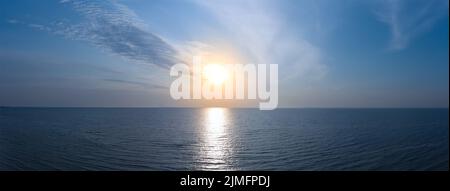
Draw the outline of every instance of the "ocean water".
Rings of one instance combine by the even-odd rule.
[[[134,109],[66,108],[0,108],[0,170],[449,170],[449,109],[280,109],[273,111],[260,111],[256,109],[237,109],[215,108],[190,109],[158,108]]]

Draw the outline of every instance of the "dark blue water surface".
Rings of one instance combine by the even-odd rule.
[[[449,170],[449,109],[280,109],[273,111],[260,111],[256,109],[234,109],[216,108],[194,109],[130,109],[16,108],[0,108],[0,170]]]

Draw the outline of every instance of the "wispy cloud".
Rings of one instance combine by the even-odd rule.
[[[290,24],[282,17],[282,13],[277,9],[276,2],[264,0],[225,0],[209,1],[197,0],[196,2],[208,10],[232,33],[231,38],[236,45],[250,58],[250,61],[260,64],[280,64],[280,71],[282,78],[299,77],[306,77],[321,78],[326,72],[326,67],[322,62],[322,57],[320,49],[312,44],[304,38],[300,34],[292,32]]]
[[[410,43],[415,38],[430,30],[434,25],[438,19],[448,14],[449,0],[386,0],[381,3],[381,8],[376,11],[379,20],[387,24],[391,31],[392,38],[390,44],[390,49],[395,50],[400,50],[406,48]]]
[[[147,83],[146,82],[142,82],[136,81],[127,80],[115,79],[110,78],[106,79],[102,79],[105,81],[117,83],[129,84],[134,85],[141,86],[145,88],[158,89],[168,89],[168,87],[160,85]]]
[[[62,0],[60,3],[72,6],[77,12],[83,16],[85,21],[81,23],[56,22],[50,27],[52,32],[59,34],[71,39],[81,40],[86,41],[112,53],[120,56],[134,62],[146,64],[151,64],[165,68],[172,66],[176,60],[176,50],[163,39],[150,31],[144,22],[140,20],[138,16],[131,10],[125,6],[115,1],[78,0]],[[36,28],[43,28],[44,26],[40,25]]]
[[[34,28],[41,30],[47,31],[51,31],[52,30],[48,27],[40,24],[28,24],[29,27]]]
[[[16,24],[20,23],[20,21],[13,19],[10,19],[6,20],[6,22],[12,24]]]

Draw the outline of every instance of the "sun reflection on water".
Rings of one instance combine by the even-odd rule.
[[[202,136],[201,135],[202,143],[201,150],[199,154],[200,158],[200,168],[206,170],[227,170],[231,169],[230,164],[231,147],[230,142],[229,134],[230,122],[229,112],[227,108],[207,108],[202,111],[203,115],[201,132]]]

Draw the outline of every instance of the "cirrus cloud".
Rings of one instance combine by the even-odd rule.
[[[400,50],[406,48],[411,42],[413,40],[424,33],[430,30],[439,19],[448,14],[449,0],[386,0],[381,3],[380,9],[375,12],[379,20],[385,23],[389,26],[391,33],[391,40],[389,48],[393,50]]]
[[[151,32],[143,21],[131,10],[127,7],[115,1],[67,0],[62,0],[60,3],[69,5],[85,19],[84,22],[74,24],[66,22],[57,22],[50,26],[52,32],[59,34],[71,39],[86,41],[112,53],[120,56],[128,60],[139,63],[155,65],[164,68],[168,68],[176,62],[176,50],[161,37]]]

